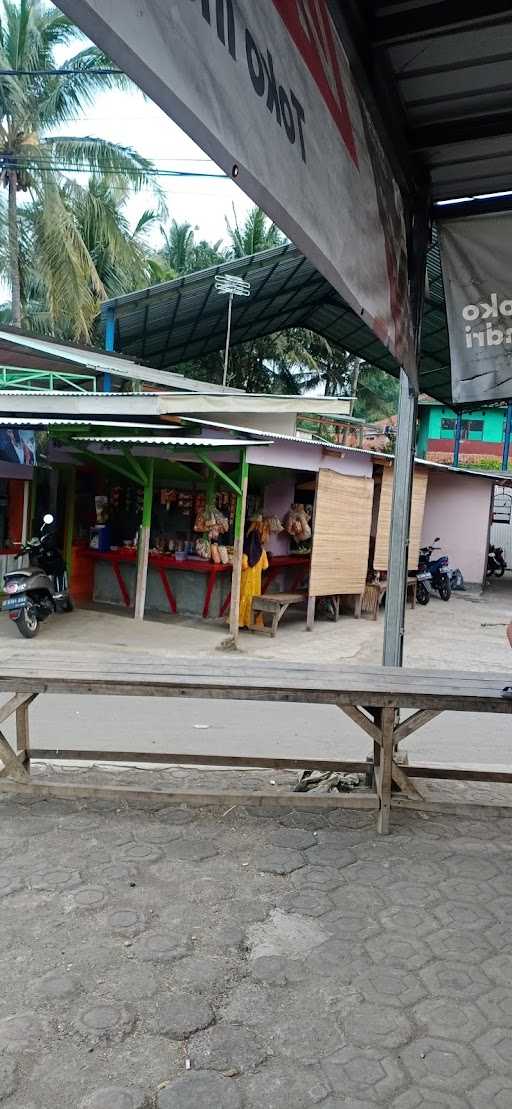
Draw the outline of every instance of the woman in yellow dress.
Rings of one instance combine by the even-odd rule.
[[[251,523],[244,542],[244,549],[242,563],[240,600],[239,621],[239,627],[249,627],[251,623],[251,614],[252,598],[261,594],[261,586],[262,572],[267,569],[269,564],[263,544],[268,536],[267,530],[261,517],[255,517]],[[255,623],[263,624],[263,618],[259,613]]]

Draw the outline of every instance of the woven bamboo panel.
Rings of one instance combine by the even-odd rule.
[[[388,570],[388,557],[392,499],[393,477],[393,466],[383,470],[374,559],[374,570]],[[417,569],[426,495],[429,475],[416,469],[414,473],[411,510],[408,568],[410,570]]]
[[[346,594],[360,594],[364,590],[367,573],[374,483],[372,479],[342,475],[327,469],[319,470],[316,497],[309,592],[311,596]]]

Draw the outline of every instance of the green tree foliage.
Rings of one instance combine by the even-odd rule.
[[[235,209],[233,209],[233,224],[226,219],[226,224],[230,243],[226,258],[240,258],[252,255],[268,249],[284,245],[287,241],[275,224],[270,222],[261,208],[254,206],[247,215],[241,228],[239,225]]]
[[[73,338],[90,339],[99,301],[107,292],[72,210],[77,202],[65,184],[65,172],[87,168],[105,175],[110,189],[125,189],[128,180],[135,189],[154,185],[150,163],[130,148],[89,136],[80,138],[58,133],[63,124],[71,123],[92,103],[97,92],[114,87],[128,87],[128,81],[123,75],[99,72],[114,66],[98,48],[88,46],[67,58],[64,66],[56,66],[55,49],[73,44],[80,32],[55,6],[39,0],[0,0],[0,69],[16,71],[15,75],[0,76],[0,179],[7,190],[7,212],[2,214],[6,235],[5,263],[11,290],[11,321],[19,326],[30,313],[28,302],[24,313],[24,293],[34,292],[34,281],[39,293],[48,285],[48,303],[40,305],[52,327],[59,331],[63,314]],[[20,227],[19,193],[26,195],[32,206],[24,228]],[[29,277],[21,271],[28,261],[23,251],[37,238],[37,249]],[[98,198],[97,211],[101,201],[106,215],[108,205]],[[59,71],[73,69],[71,76]]]
[[[53,178],[44,182],[43,203],[38,198],[21,206],[18,213],[18,248],[21,297],[24,323],[34,332],[55,335],[61,338],[100,341],[99,313],[102,300],[143,287],[151,281],[151,269],[146,239],[147,232],[160,218],[159,212],[145,211],[132,232],[124,210],[129,188],[113,185],[105,178],[92,176],[84,187],[74,181],[55,182]],[[0,208],[0,238],[5,248],[0,247],[0,268],[8,248],[8,239],[1,236],[2,211]]]
[[[362,363],[359,372],[356,397],[353,413],[355,417],[362,418],[370,422],[382,419],[397,413],[398,404],[399,382],[389,374],[367,363]]]

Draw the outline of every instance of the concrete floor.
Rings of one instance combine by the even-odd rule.
[[[307,751],[313,743],[328,754],[341,752],[348,758],[366,757],[367,739],[337,710],[331,708],[265,704],[213,701],[184,701],[152,700],[150,713],[145,699],[41,697],[32,711],[32,741],[35,746],[89,747],[93,746],[137,750],[171,749],[176,742],[184,750],[239,750],[241,741],[257,750],[281,748],[282,753]],[[428,607],[407,611],[405,665],[411,666],[492,671],[512,674],[512,659],[504,634],[504,624],[512,615],[512,577],[508,575],[501,581],[493,581],[483,596],[470,593],[454,594],[448,605],[433,597]],[[148,620],[138,626],[127,616],[116,611],[81,610],[52,619],[43,626],[36,641],[22,641],[11,621],[0,621],[0,662],[14,650],[37,655],[51,649],[78,652],[95,647],[160,655],[203,656],[215,653],[226,633],[223,625],[182,619]],[[241,634],[240,649],[253,657],[320,663],[323,659],[345,666],[381,662],[383,617],[377,622],[343,616],[338,624],[318,621],[312,634],[305,631],[303,620],[294,615],[280,627],[277,639]],[[437,719],[404,744],[411,762],[510,766],[510,720],[506,717],[449,713]]]
[[[511,1022],[512,971],[510,807],[473,810],[467,816],[394,810],[391,837],[376,838],[375,814],[317,807],[322,798],[305,798],[301,808],[283,773],[212,770],[98,771],[81,768],[81,777],[160,788],[166,775],[190,789],[209,776],[214,787],[262,789],[273,779],[287,802],[257,810],[239,803],[212,808],[112,800],[75,801],[0,795],[0,1103],[11,1109],[281,1109],[506,1109],[512,1104]],[[307,743],[329,750],[364,753],[365,743],[338,710],[232,702],[40,697],[32,709],[32,740],[62,745],[169,745],[174,735],[184,744],[239,748],[241,743],[306,751]],[[502,581],[480,599],[466,595],[407,614],[407,664],[506,671],[511,661],[502,626],[512,610],[511,584]],[[211,654],[224,631],[183,622],[134,624],[124,617],[82,611],[49,622],[36,642],[23,642],[9,622],[0,622],[0,665],[12,653],[40,656],[53,648],[73,654],[94,646],[161,654]],[[337,659],[341,666],[380,659],[382,626],[348,617],[308,635],[298,623],[283,626],[276,641],[243,637],[244,650],[265,658]],[[445,715],[410,745],[411,760],[509,762],[510,718]]]

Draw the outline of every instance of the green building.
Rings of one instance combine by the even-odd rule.
[[[460,433],[459,464],[480,466],[487,463],[494,467],[502,462],[507,416],[507,405],[462,412]],[[457,412],[429,398],[420,398],[417,439],[417,456],[434,461],[452,463],[454,459],[457,424]]]

